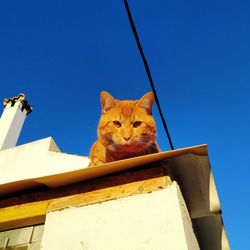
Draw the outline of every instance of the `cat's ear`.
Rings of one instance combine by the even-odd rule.
[[[137,103],[138,106],[145,109],[150,116],[152,114],[152,110],[154,99],[154,94],[151,90],[151,92],[146,93]]]
[[[109,110],[117,105],[117,102],[108,92],[102,91],[100,95],[100,99],[102,107],[102,108],[103,113],[105,113],[109,111]]]

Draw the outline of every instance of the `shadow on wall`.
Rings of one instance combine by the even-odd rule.
[[[207,156],[200,156],[192,154],[185,155],[170,159],[165,160],[167,166],[173,177],[179,185],[187,206],[193,225],[195,233],[201,249],[206,250],[215,250],[230,249],[224,228],[221,214],[221,210],[219,201],[210,166],[209,160]]]

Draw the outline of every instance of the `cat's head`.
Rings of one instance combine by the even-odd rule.
[[[123,100],[117,100],[108,93],[104,91],[102,91],[100,97],[102,108],[102,113],[98,128],[98,136],[105,147],[111,151],[118,152],[142,152],[147,150],[155,141],[156,137],[156,127],[154,119],[152,115],[152,108],[154,100],[154,96],[153,92],[149,92],[142,97],[141,99],[133,101]]]

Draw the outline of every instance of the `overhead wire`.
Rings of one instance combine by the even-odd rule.
[[[174,150],[174,147],[167,124],[162,111],[160,104],[160,102],[157,95],[155,86],[152,78],[151,73],[147,60],[143,51],[139,37],[134,23],[133,18],[131,14],[130,8],[127,0],[123,0],[128,17],[130,25],[131,28],[135,39],[137,44],[138,49],[140,54],[146,71],[151,87],[155,97],[155,99],[157,106],[161,119],[161,120],[167,136],[171,150]]]

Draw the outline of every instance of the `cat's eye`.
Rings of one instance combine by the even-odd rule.
[[[113,121],[113,124],[118,128],[120,128],[122,124],[120,123],[122,122],[117,121]]]
[[[135,128],[137,128],[143,123],[141,121],[135,121],[133,124],[134,129]]]

